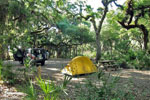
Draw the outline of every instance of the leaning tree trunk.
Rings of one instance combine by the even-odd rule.
[[[148,45],[147,47],[149,41],[148,38],[148,32],[147,28],[143,25],[141,25],[140,29],[142,30],[144,37],[143,35],[144,45],[144,49],[147,50],[148,49]]]
[[[99,24],[97,28],[96,25],[95,19],[93,22],[94,28],[94,29],[96,33],[96,39],[97,49],[96,62],[97,64],[101,57],[101,48],[100,39],[102,26],[105,19],[106,15],[108,11],[108,5],[105,5],[104,13],[100,21],[99,20]]]

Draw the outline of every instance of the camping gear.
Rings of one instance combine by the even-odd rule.
[[[97,68],[89,58],[85,56],[78,56],[74,58],[73,58],[66,67],[63,67],[65,68],[60,71],[64,74],[65,74],[73,76],[76,75],[87,74],[95,72],[97,72]]]

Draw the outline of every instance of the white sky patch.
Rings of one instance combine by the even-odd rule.
[[[95,11],[98,7],[102,7],[102,5],[101,0],[86,0],[88,5],[91,5],[92,9],[93,7]]]
[[[103,0],[80,0],[82,1],[86,1],[86,2],[89,6],[90,4],[93,9],[94,7],[94,11],[97,10],[98,7],[103,7],[102,3],[100,2]],[[116,3],[121,5],[127,0],[119,0],[115,1],[118,2]],[[111,8],[110,6],[110,9],[114,9],[114,11],[117,7],[113,4]],[[79,0],[68,0],[71,2],[77,2]]]
[[[103,6],[101,2],[103,0],[86,0],[88,5],[91,5],[92,9],[93,7],[95,11],[98,7],[102,7]],[[127,0],[117,0],[117,3],[121,5]],[[110,6],[110,8],[115,10],[117,7],[113,4],[111,8]]]

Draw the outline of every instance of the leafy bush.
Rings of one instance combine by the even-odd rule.
[[[146,52],[142,50],[137,50],[139,51],[129,49],[126,53],[122,54],[115,54],[114,60],[115,59],[116,59],[118,64],[121,66],[119,67],[126,68],[133,68],[141,70],[142,69],[150,69],[150,61],[149,63],[150,59],[150,54],[149,54]]]
[[[128,62],[129,65],[134,67],[131,68],[139,69],[141,70],[142,69],[150,69],[150,61],[149,63],[150,59],[150,54],[146,53],[148,52],[137,50],[139,51],[133,51],[128,53],[126,56],[128,56],[126,60],[125,58],[126,62]]]
[[[148,52],[141,51],[137,51],[136,54],[137,59],[136,57],[137,64],[136,68],[141,69],[150,69],[150,54],[146,53]]]

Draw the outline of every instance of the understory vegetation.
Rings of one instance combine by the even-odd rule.
[[[70,76],[64,76],[64,79],[60,84],[56,83],[49,79],[42,79],[41,76],[35,75],[36,74],[29,75],[32,69],[31,68],[29,72],[26,72],[26,77],[22,73],[23,77],[17,78],[21,75],[17,76],[19,74],[14,74],[17,72],[14,72],[10,69],[14,67],[11,65],[5,65],[7,66],[2,66],[2,70],[1,77],[4,81],[5,84],[11,85],[15,85],[18,90],[26,94],[27,95],[23,98],[26,100],[58,100],[65,99],[65,100],[74,98],[76,100],[94,100],[92,99],[99,100],[135,100],[135,97],[132,90],[131,90],[132,84],[125,85],[128,86],[128,87],[122,86],[121,85],[122,88],[118,88],[119,80],[120,80],[119,76],[111,77],[110,74],[106,74],[102,71],[96,73],[91,75],[85,80],[83,81],[84,83],[75,84],[75,88],[71,91],[74,91],[75,94],[73,95],[76,97],[72,97],[68,95],[68,87],[66,87],[70,84],[72,77]],[[23,70],[18,70],[22,72],[21,73],[25,71]],[[123,87],[126,89],[124,90],[123,91]],[[28,81],[27,79],[25,80],[28,76]]]
[[[97,100],[135,100],[135,95],[132,93],[135,92],[131,90],[132,84],[133,83],[125,84],[127,85],[123,85],[120,87],[118,86],[120,81],[118,80],[120,80],[119,76],[111,77],[110,78],[110,74],[107,75],[102,71],[99,72],[91,76],[86,80],[85,79],[85,84],[79,84],[75,87],[77,88],[79,93],[76,93],[77,99],[78,100],[94,100],[92,99]]]

